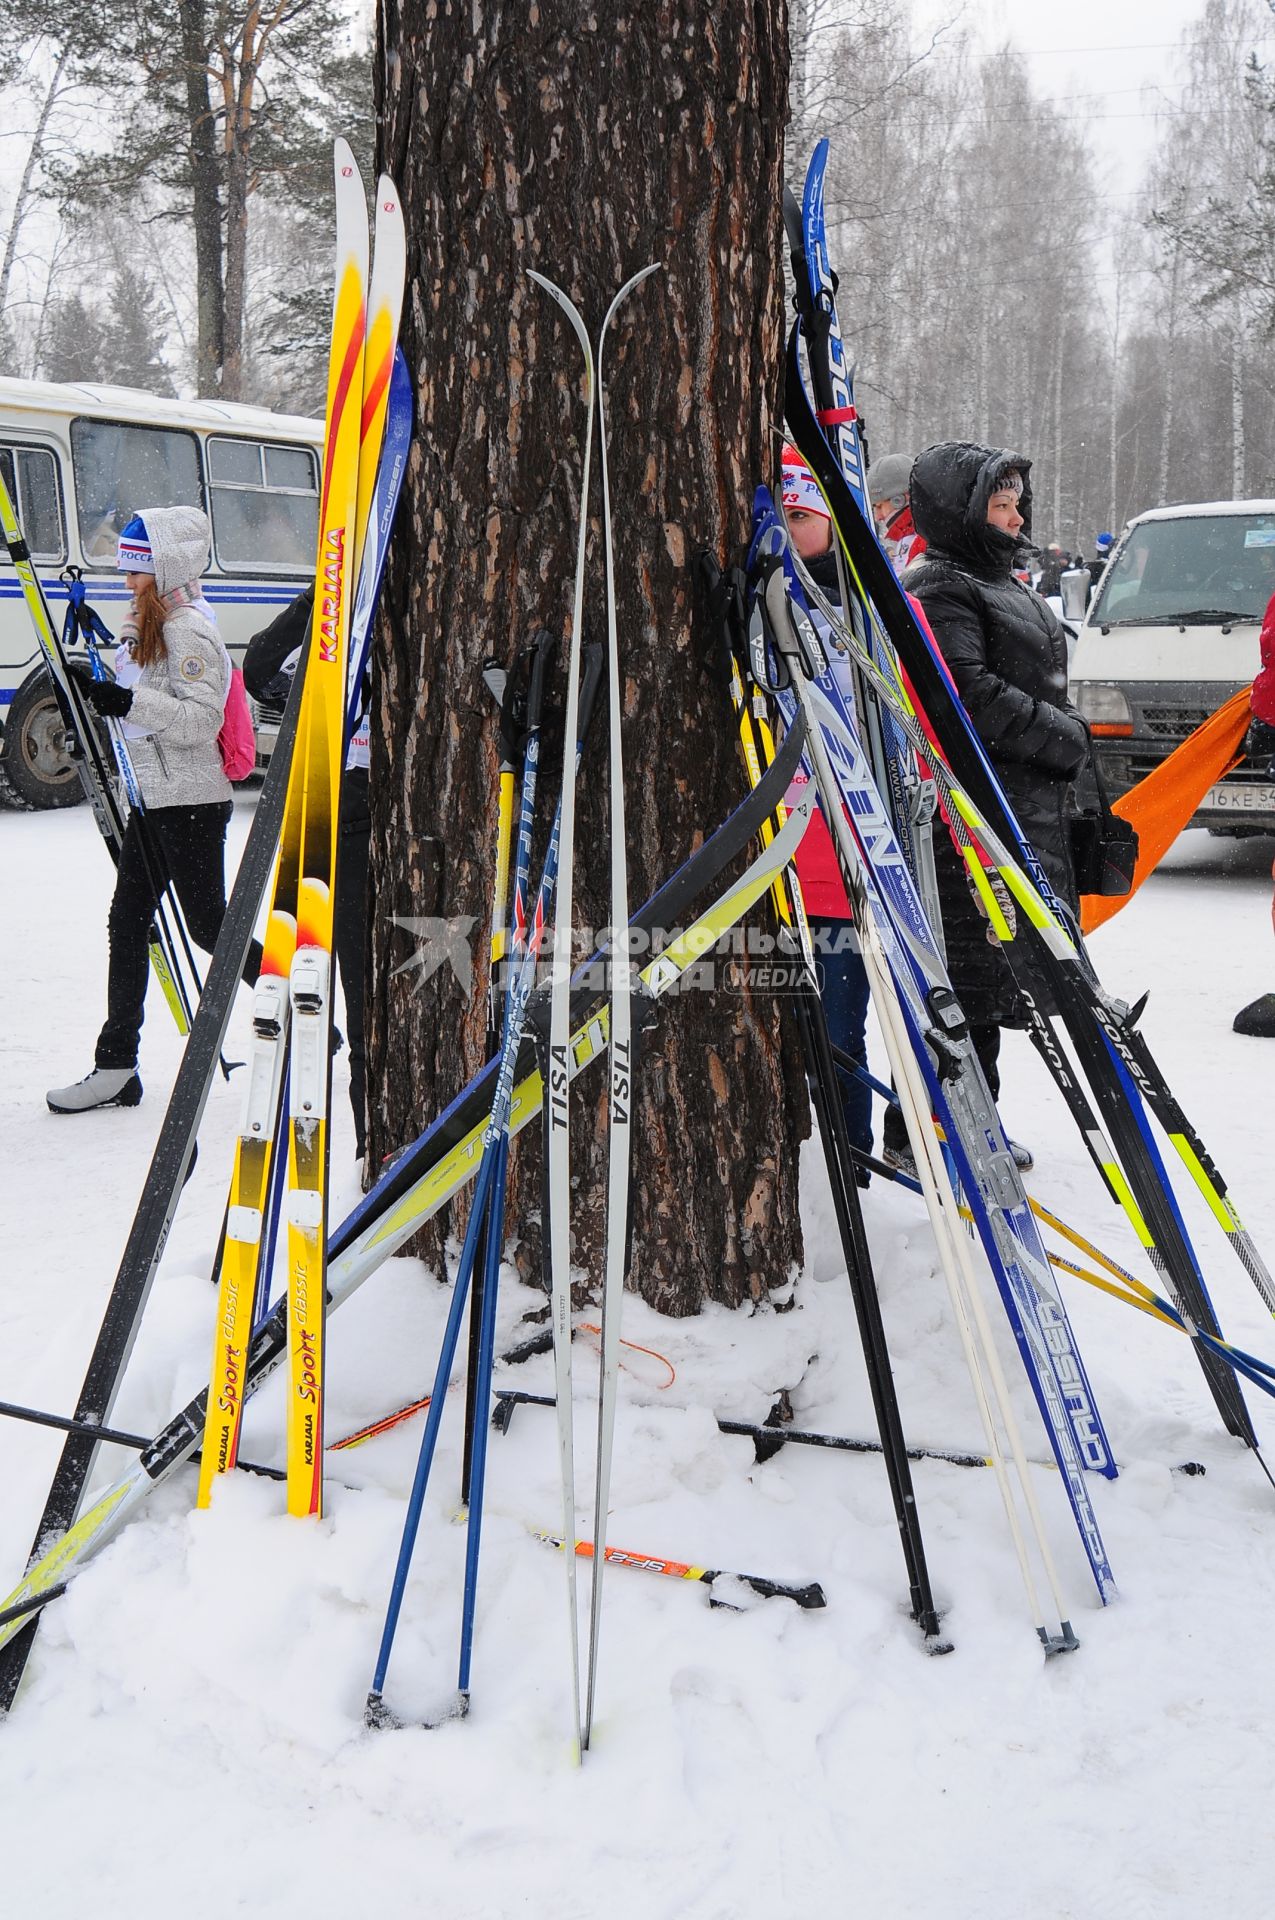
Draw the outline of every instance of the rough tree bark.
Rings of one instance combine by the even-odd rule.
[[[224,287],[223,282],[220,189],[208,63],[207,12],[205,0],[180,0],[179,8],[183,69],[189,119],[190,168],[198,314],[196,365],[197,391],[202,398],[218,394],[223,348]]]
[[[486,654],[506,660],[536,624],[568,630],[582,446],[579,353],[551,303],[526,277],[533,265],[566,286],[595,330],[616,286],[651,259],[664,269],[624,309],[607,362],[633,904],[645,899],[739,799],[743,787],[728,708],[693,620],[692,556],[705,545],[723,558],[745,539],[753,481],[775,467],[782,315],[780,186],[788,62],[784,0],[618,0],[606,9],[556,0],[381,0],[377,71],[380,160],[400,180],[411,241],[405,344],[418,391],[418,427],[378,640],[373,697],[373,910],[369,1032],[372,1164],[431,1120],[481,1060],[496,769],[493,721],[479,675]],[[795,1143],[809,1123],[796,1051],[774,1000],[721,992],[691,994],[661,1012],[643,1061],[635,1174],[634,1285],[662,1310],[689,1314],[707,1299],[737,1305],[784,1284],[801,1253]],[[577,922],[606,924],[605,722],[599,713],[585,763],[578,821]],[[576,1085],[576,1259],[587,1267],[596,1244],[605,1117],[604,1075],[596,1068]],[[409,965],[413,944],[396,915],[472,919],[476,972],[468,994],[446,967],[421,986]],[[539,1201],[538,1138],[520,1141],[511,1223],[532,1233]],[[605,631],[596,538],[587,588],[593,629]],[[557,752],[542,759],[543,812],[556,790]],[[536,1242],[523,1239],[528,1271],[537,1272]],[[437,1260],[440,1231],[421,1249]]]
[[[235,401],[242,399],[248,237],[249,155],[253,130],[253,99],[257,73],[249,32],[245,29],[237,73],[225,75],[225,256],[223,328],[223,351],[220,396]]]

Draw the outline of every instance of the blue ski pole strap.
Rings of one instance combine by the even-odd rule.
[[[115,638],[86,598],[87,591],[81,568],[68,564],[59,577],[67,592],[67,614],[64,622],[63,639],[64,648],[73,645],[77,633],[82,636],[87,645],[91,639],[112,648],[116,643]]]

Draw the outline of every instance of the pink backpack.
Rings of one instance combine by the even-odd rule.
[[[231,782],[242,782],[255,771],[257,762],[255,732],[243,675],[237,666],[232,668],[231,680],[225,704],[223,726],[218,736],[218,746],[224,771]]]

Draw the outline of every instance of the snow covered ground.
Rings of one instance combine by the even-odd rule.
[[[747,1440],[720,1435],[714,1413],[759,1420],[788,1386],[802,1427],[870,1434],[867,1390],[817,1151],[805,1150],[810,1259],[792,1311],[665,1322],[630,1301],[624,1333],[674,1366],[629,1349],[619,1415],[611,1542],[637,1550],[826,1587],[826,1612],[770,1600],[738,1613],[710,1610],[704,1587],[617,1569],[608,1574],[595,1749],[579,1772],[569,1764],[562,1561],[527,1530],[556,1525],[554,1422],[529,1408],[492,1445],[471,1717],[433,1732],[368,1733],[362,1722],[420,1423],[331,1458],[327,1519],[315,1527],[286,1519],[277,1485],[239,1474],[196,1516],[191,1473],[180,1474],[48,1612],[14,1714],[0,1730],[0,1874],[5,1912],[143,1920],[162,1915],[424,1913],[455,1919],[751,1920],[858,1913],[876,1920],[1256,1920],[1270,1911],[1271,1604],[1275,1603],[1275,1490],[1219,1425],[1186,1340],[1071,1280],[1066,1298],[1123,1472],[1092,1487],[1122,1598],[1099,1608],[1055,1473],[1040,1469],[1037,1486],[1083,1648],[1046,1667],[1032,1633],[992,1474],[928,1461],[913,1469],[928,1555],[954,1654],[929,1660],[905,1614],[902,1564],[879,1459],[790,1447],[760,1467]],[[69,1411],[112,1279],[180,1052],[161,1002],[147,1017],[141,1108],[71,1119],[46,1113],[43,1090],[87,1071],[102,1010],[108,870],[86,812],[0,816],[5,1014],[0,1043],[0,1397]],[[1140,897],[1093,944],[1105,980],[1129,996],[1154,987],[1144,1029],[1269,1257],[1275,1259],[1270,1081],[1275,1045],[1232,1035],[1234,1009],[1273,984],[1268,841],[1224,843],[1189,834]],[[214,1294],[209,1283],[239,1093],[219,1085],[115,1421],[151,1431],[206,1378]],[[920,1202],[877,1183],[865,1203],[909,1439],[982,1450],[977,1417]],[[329,1438],[426,1391],[448,1296],[415,1263],[398,1260],[331,1321]],[[387,1690],[398,1708],[421,1713],[454,1686],[463,1529],[452,1525],[459,1457],[458,1402],[445,1429]],[[1023,1039],[1007,1044],[1006,1120],[1038,1153],[1031,1191],[1151,1280]],[[0,1420],[0,1594],[16,1583],[59,1448],[56,1435]],[[1239,1344],[1275,1356],[1275,1331],[1239,1265],[1188,1195],[1224,1327]],[[277,1380],[248,1409],[244,1454],[280,1458]],[[338,1212],[358,1196],[342,1081],[333,1174]],[[502,1349],[535,1299],[512,1282],[502,1294]],[[548,1357],[502,1371],[500,1384],[549,1391]],[[1046,1451],[1020,1374],[1013,1375],[1032,1453]],[[1256,1425],[1275,1447],[1275,1409],[1250,1392]],[[576,1360],[587,1392],[587,1335]]]

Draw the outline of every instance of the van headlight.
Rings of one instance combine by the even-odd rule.
[[[1077,707],[1096,736],[1130,736],[1133,732],[1131,711],[1127,698],[1119,687],[1109,683],[1081,681],[1074,684],[1073,692]]]

